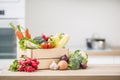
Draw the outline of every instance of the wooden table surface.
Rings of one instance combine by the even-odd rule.
[[[66,70],[62,71],[58,70],[54,71],[50,70],[39,70],[35,72],[27,73],[29,72],[11,72],[6,69],[3,70],[0,75],[0,80],[120,80],[120,65],[110,65],[112,64],[104,65],[99,64],[101,65],[96,64],[98,65],[88,65],[88,68],[87,69],[73,70]]]

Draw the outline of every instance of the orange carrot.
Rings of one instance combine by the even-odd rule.
[[[21,32],[17,30],[16,29],[15,33],[19,40],[25,37],[23,35],[22,33],[23,32]]]
[[[25,30],[25,37],[30,38],[31,38],[31,36],[27,27]]]

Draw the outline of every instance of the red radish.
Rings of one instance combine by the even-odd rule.
[[[31,64],[31,62],[32,61],[28,60],[24,62],[26,62],[26,64]]]
[[[19,71],[32,72],[38,69],[38,67],[39,61],[35,58],[25,58],[24,60],[20,60],[19,63],[17,70],[18,68],[18,72]]]
[[[47,41],[48,41],[49,37],[46,36],[44,39]]]
[[[35,62],[37,63],[37,65],[41,63],[39,61]]]
[[[31,61],[31,58],[27,58],[29,57],[25,58],[26,61]]]
[[[36,69],[32,67],[34,72]]]
[[[49,37],[47,36],[43,33],[42,34],[42,38],[47,41],[48,41]]]
[[[36,71],[38,68],[38,66],[34,67],[35,69]]]
[[[37,59],[36,58],[32,58],[32,62],[33,61],[37,62]]]
[[[21,65],[18,66],[18,71],[24,71],[24,67]]]
[[[43,32],[42,34],[42,38],[45,39],[46,36]]]
[[[38,64],[34,61],[31,61],[31,65],[34,67],[38,66],[36,65]]]
[[[45,38],[46,36],[43,32],[42,34],[42,38]]]
[[[32,72],[34,69],[33,70],[32,66],[26,66],[25,69],[26,72]]]
[[[22,60],[19,62],[21,66],[22,64],[23,66],[26,65],[26,61],[25,60]]]

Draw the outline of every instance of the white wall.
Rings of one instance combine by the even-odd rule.
[[[85,39],[89,37],[94,33],[97,33],[101,37],[106,38],[108,44],[112,45],[113,46],[120,46],[120,0],[26,0],[26,27],[27,25],[30,29],[30,31],[33,36],[38,35],[39,35],[43,32],[47,34],[54,34],[58,32],[64,32],[70,35],[71,37],[71,38],[68,44],[72,46],[85,46]]]

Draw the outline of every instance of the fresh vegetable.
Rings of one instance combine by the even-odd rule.
[[[17,27],[11,22],[8,24],[15,30],[17,30]]]
[[[58,68],[58,66],[56,62],[54,61],[50,64],[49,68],[52,70],[57,70]]]
[[[75,50],[71,55],[69,59],[69,68],[73,70],[80,69],[81,67],[82,62],[85,62],[87,65],[88,58],[87,54],[84,52],[79,50]]]
[[[60,60],[65,60],[67,63],[69,61],[69,57],[68,59],[67,55],[64,55],[60,57]]]
[[[43,49],[47,49],[55,47],[54,46],[52,42],[42,42],[40,45],[40,47]]]
[[[43,49],[47,49],[48,44],[46,43],[48,42],[44,42],[40,44],[40,47]]]
[[[32,49],[41,48],[45,49],[54,48],[64,48],[69,39],[69,36],[67,34],[61,33],[56,33],[58,34],[48,36],[43,33],[41,36],[38,36],[33,39],[31,37],[31,33],[30,35],[29,30],[30,29],[26,28],[25,29],[19,25],[15,25],[12,23],[10,23],[10,25],[15,31],[15,33],[19,40],[19,44],[21,49]],[[47,47],[45,43],[45,41],[47,43]]]
[[[39,44],[43,43],[41,42],[46,42],[46,40],[43,40],[45,39],[40,36],[38,36],[33,39],[34,40]]]
[[[17,70],[20,71],[24,71],[24,66],[23,65],[19,65]]]
[[[48,42],[47,44],[47,48],[53,48],[54,46],[55,45],[51,42]]]
[[[71,70],[75,70],[80,69],[80,62],[79,58],[80,57],[81,60],[80,54],[79,56],[78,54],[79,57],[76,56],[75,57],[71,57],[69,60],[69,67]]]
[[[37,59],[33,58],[27,58],[29,57],[25,58],[21,60],[14,60],[12,65],[10,65],[9,70],[12,71],[19,71],[32,72],[38,69],[38,67],[39,61]]]
[[[22,71],[31,72],[37,70],[37,65],[38,67],[39,61],[37,59],[33,58],[27,58],[29,57],[25,58],[24,60],[20,60],[19,63],[18,71]]]
[[[9,70],[12,71],[18,71],[18,60],[15,59],[11,65],[10,64]]]
[[[43,32],[42,34],[42,38],[47,41],[48,41],[49,37],[50,36],[46,36]]]
[[[25,38],[26,36],[29,40],[31,37],[31,36],[28,29],[29,28],[25,28]]]
[[[62,38],[64,35],[64,33],[58,33],[52,36],[48,39],[48,42],[50,42],[54,43],[54,46],[57,46],[59,42]]]
[[[19,43],[21,49],[35,49],[40,48],[39,44],[37,43],[35,43],[37,42],[31,39],[25,38],[24,38],[20,40]]]
[[[57,46],[56,44],[56,48],[63,48],[65,46],[69,39],[69,35],[65,34],[61,40],[59,42]]]
[[[22,32],[21,33],[20,25],[15,26],[13,23],[10,23],[10,25],[15,31],[15,33],[17,37],[19,40],[23,38],[24,38],[24,36]]]
[[[26,66],[24,69],[25,72],[32,72],[36,69],[31,66]]]
[[[65,46],[69,39],[69,36],[67,34],[61,33],[57,33],[57,34],[53,36],[48,39],[48,42],[50,42],[54,43],[55,48],[63,48]]]
[[[23,33],[19,31],[17,30],[16,29],[15,33],[18,39],[20,40],[24,38],[23,34],[21,34]]]
[[[10,23],[10,25],[15,31],[16,35],[18,38],[20,40],[24,38],[26,38],[30,39],[31,38],[31,34],[29,32],[28,28],[25,28],[24,31],[24,35],[23,32],[21,29],[22,27],[19,25],[15,25],[12,23]]]
[[[61,60],[60,62],[59,60],[58,66],[60,70],[64,70],[68,68],[68,64],[65,60]]]
[[[80,66],[82,69],[86,69],[87,67],[87,63],[86,62],[82,62],[81,61]]]

